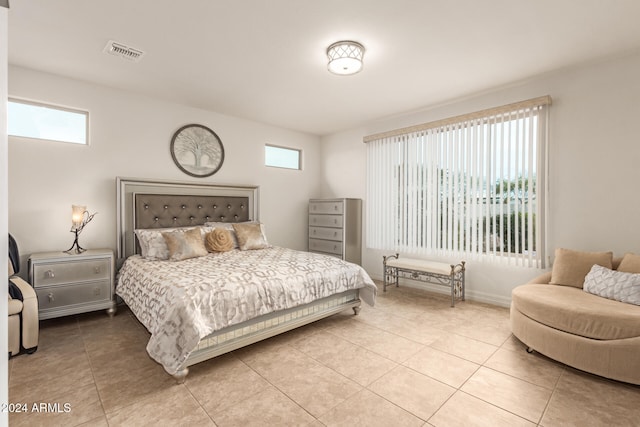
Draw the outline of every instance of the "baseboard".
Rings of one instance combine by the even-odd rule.
[[[511,303],[511,298],[503,295],[499,295],[476,290],[471,290],[467,288],[465,292],[465,299],[494,305],[504,307],[510,307]],[[444,286],[408,280],[402,279],[400,281],[400,286],[423,290],[445,295],[450,295],[450,289]],[[384,278],[375,276],[371,276],[372,279],[382,282]]]

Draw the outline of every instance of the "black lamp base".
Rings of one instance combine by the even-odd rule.
[[[70,254],[79,254],[85,252],[86,250],[79,245],[78,241],[78,237],[79,235],[78,230],[75,230],[75,238],[72,246],[68,250],[64,251],[65,253]]]

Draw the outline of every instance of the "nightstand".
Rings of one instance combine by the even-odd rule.
[[[60,251],[56,252],[34,253],[29,259],[29,279],[38,296],[39,316],[40,320],[103,309],[111,316],[115,315],[116,307],[114,293],[114,258],[113,251],[109,249],[96,249],[86,251],[80,254],[70,254]]]

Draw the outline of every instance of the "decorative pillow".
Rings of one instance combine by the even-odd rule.
[[[210,227],[212,227],[215,229],[224,229],[230,231],[231,236],[233,243],[233,248],[239,248],[238,243],[235,231],[232,223],[218,222],[207,222],[203,225]]]
[[[206,234],[205,239],[205,246],[208,252],[222,252],[229,251],[234,249],[234,242],[232,236],[232,232],[228,230],[220,228],[214,228],[214,230]]]
[[[640,273],[640,255],[635,254],[631,253],[626,253],[623,258],[618,267],[617,271],[621,272],[634,273]]]
[[[613,252],[582,252],[561,248],[555,250],[555,258],[553,264],[550,284],[578,287],[583,288],[585,277],[589,272],[592,266],[597,264],[610,269],[612,266]]]
[[[631,304],[640,305],[640,274],[616,271],[598,265],[594,265],[586,276],[584,284],[584,291],[609,299]]]
[[[141,256],[146,259],[151,260],[169,260],[169,249],[162,234],[164,232],[176,231],[183,232],[194,229],[195,227],[180,227],[178,228],[168,228],[146,229],[136,229],[135,233],[138,239],[141,251]],[[199,228],[204,239],[204,234],[211,231],[211,227],[198,227]]]
[[[235,223],[233,225],[238,241],[239,248],[242,250],[262,249],[270,247],[264,234],[262,224],[258,223]]]
[[[135,232],[140,246],[142,258],[152,260],[167,260],[169,257],[169,251],[162,234],[163,231],[167,231],[171,229],[137,229]]]
[[[208,254],[204,244],[200,228],[195,228],[186,231],[178,230],[161,233],[169,250],[169,260],[176,261],[203,256]]]

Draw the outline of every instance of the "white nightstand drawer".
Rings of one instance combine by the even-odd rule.
[[[326,240],[309,239],[309,250],[313,251],[317,251],[341,255],[342,253],[342,242],[337,242]]]
[[[341,228],[343,225],[343,216],[339,215],[309,215],[309,226],[317,226],[332,227]]]
[[[309,227],[309,237],[312,238],[323,239],[337,241],[342,241],[343,229],[338,228]]]
[[[327,201],[325,202],[311,202],[309,205],[309,214],[343,214],[344,209],[342,201],[332,202]]]
[[[100,281],[102,282],[86,283],[81,286],[75,285],[67,285],[55,286],[47,288],[38,288],[36,291],[38,298],[39,309],[42,311],[49,309],[102,301],[111,301],[111,287],[109,281]]]
[[[102,279],[109,279],[111,274],[110,267],[111,259],[88,259],[61,263],[44,263],[33,266],[33,286],[36,288],[43,286],[101,280]]]

